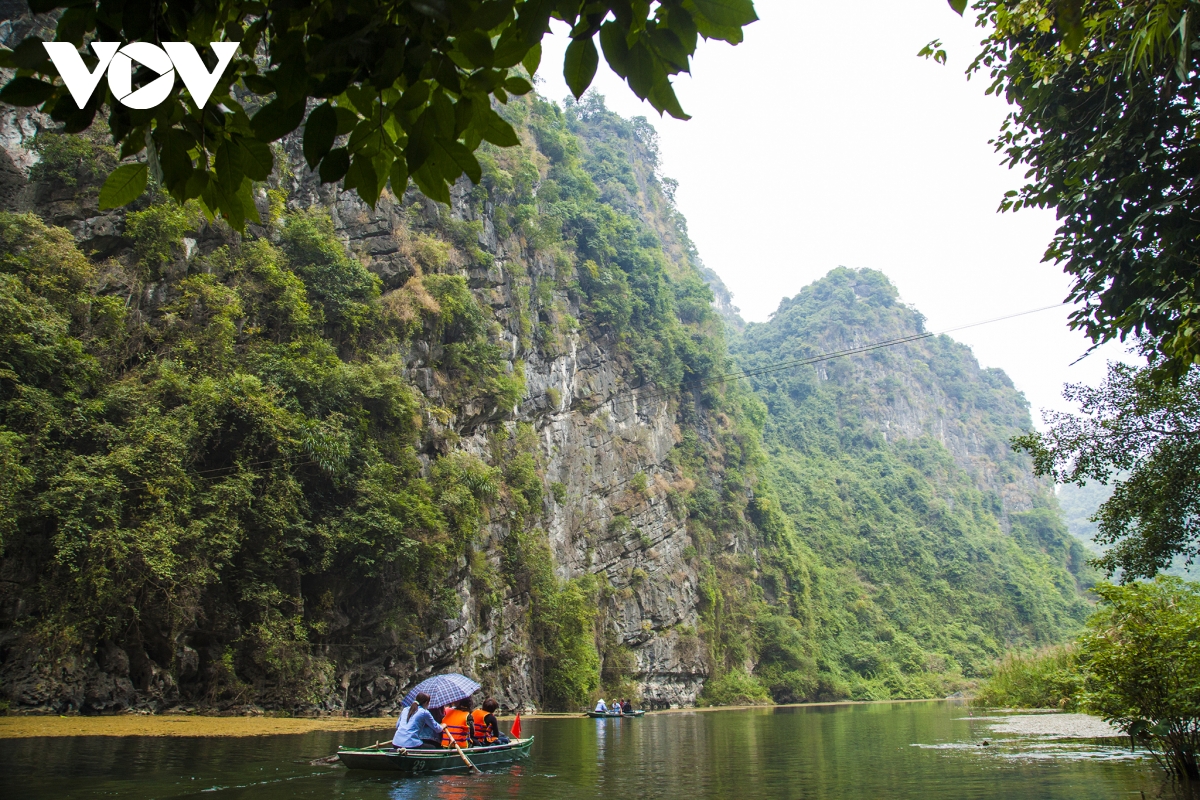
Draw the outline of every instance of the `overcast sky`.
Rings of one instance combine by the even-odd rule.
[[[1009,108],[1002,99],[984,96],[985,81],[963,76],[983,36],[973,23],[954,14],[944,0],[859,0],[834,3],[805,0],[755,0],[760,20],[747,28],[743,44],[701,43],[691,76],[677,80],[676,90],[691,121],[662,119],[603,64],[594,84],[612,109],[625,116],[646,115],[659,131],[663,174],[680,182],[676,197],[704,263],[721,275],[746,321],[765,321],[781,301],[839,265],[882,270],[897,285],[902,299],[924,313],[934,331],[1061,302],[1069,282],[1057,267],[1039,262],[1056,226],[1052,211],[996,212],[1003,192],[1020,184],[1021,173],[1004,168],[989,143]],[[1104,348],[1073,367],[1090,342],[1067,329],[1065,308],[953,333],[953,337],[970,345],[983,366],[1003,368],[1030,400],[1037,423],[1042,408],[1068,409],[1059,392],[1064,381],[1095,383],[1103,376],[1105,358],[1124,357],[1120,346]],[[558,101],[569,94],[560,70],[567,41],[564,30],[546,40],[538,91]],[[947,67],[915,57],[919,49],[932,38],[942,38],[950,55]]]

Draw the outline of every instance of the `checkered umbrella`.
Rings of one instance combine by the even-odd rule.
[[[431,677],[421,682],[408,693],[402,703],[407,706],[414,702],[418,694],[423,692],[431,696],[429,706],[435,708],[449,705],[470,696],[480,689],[480,684],[460,674],[454,673],[448,673]]]

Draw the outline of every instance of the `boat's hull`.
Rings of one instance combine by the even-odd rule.
[[[593,711],[587,712],[587,715],[592,718],[615,718],[640,717],[645,714],[645,710],[638,710],[633,712],[625,713],[599,712]]]
[[[389,771],[416,774],[420,773],[470,769],[455,750],[429,749],[413,749],[404,751],[363,749],[343,749],[338,752],[339,760],[350,769]],[[515,740],[506,745],[467,748],[462,751],[477,766],[507,762],[528,756],[534,737]]]

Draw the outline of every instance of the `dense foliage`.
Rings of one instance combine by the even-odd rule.
[[[501,334],[502,323],[518,338],[518,353],[560,354],[583,329],[629,365],[631,383],[654,383],[664,393],[726,366],[711,294],[689,262],[669,259],[644,203],[668,210],[654,173],[653,129],[612,115],[596,97],[564,110],[539,100],[523,101],[505,111],[529,143],[515,148],[482,147],[483,176],[466,201],[475,210],[494,203],[496,235],[523,255],[504,267],[516,277],[513,318],[501,321],[461,273],[461,264],[491,265],[475,224],[433,213],[434,223],[398,233],[415,266],[413,275],[385,285],[348,252],[322,211],[284,211],[290,177],[282,174],[265,188],[271,213],[262,236],[248,240],[204,222],[197,208],[159,199],[126,214],[122,255],[102,263],[87,260],[65,232],[29,215],[4,215],[0,227],[0,454],[6,669],[32,657],[51,685],[72,658],[118,646],[130,654],[131,679],[140,690],[157,683],[164,696],[220,705],[250,701],[285,707],[344,702],[347,676],[382,647],[411,658],[456,610],[465,569],[478,615],[495,614],[508,596],[529,597],[529,647],[543,704],[574,708],[599,685],[602,654],[612,680],[625,681],[631,668],[601,637],[604,584],[557,579],[541,524],[556,487],[546,485],[533,428],[506,421],[526,398],[521,361]],[[84,198],[104,176],[95,165],[113,157],[100,138],[43,134],[36,180],[72,187]],[[458,432],[445,424],[455,413],[471,424],[494,420],[486,459],[455,451]],[[699,420],[711,404],[738,413],[719,388],[683,402]],[[406,371],[415,361],[435,372],[436,393],[416,391]],[[490,561],[484,525],[502,530],[500,565]],[[414,221],[426,202],[413,192],[405,202]],[[534,275],[522,271],[532,262],[551,265]]]
[[[1194,367],[1177,382],[1161,381],[1155,366],[1135,367],[1113,362],[1101,387],[1069,385],[1063,395],[1080,406],[1080,416],[1052,411],[1047,414],[1048,431],[1024,434],[1014,442],[1034,456],[1035,470],[1062,483],[1113,483],[1113,490],[1096,511],[1095,541],[1106,548],[1097,563],[1112,574],[1119,569],[1125,578],[1151,577],[1181,556],[1188,565],[1200,552],[1200,374]]]
[[[1086,669],[1085,707],[1115,724],[1136,741],[1147,746],[1158,762],[1174,777],[1194,787],[1200,782],[1200,584],[1188,583],[1176,577],[1159,576],[1153,581],[1117,586],[1102,583],[1094,589],[1104,601],[1080,641],[1080,658]]]
[[[474,153],[483,141],[507,147],[520,143],[515,131],[492,105],[530,92],[551,18],[573,27],[563,72],[577,99],[589,87],[598,65],[597,35],[609,65],[657,110],[685,119],[669,78],[688,69],[700,37],[740,43],[744,26],[756,20],[752,0],[423,0],[357,0],[353,3],[238,0],[30,0],[35,14],[58,10],[53,39],[83,48],[90,42],[192,42],[214,64],[210,42],[239,42],[240,51],[220,77],[209,101],[201,108],[177,84],[162,103],[144,112],[123,107],[105,82],[80,109],[61,81],[39,38],[32,36],[0,54],[0,65],[17,71],[0,92],[0,101],[19,106],[39,106],[73,134],[87,129],[102,108],[108,109],[108,125],[125,158],[149,150],[152,157],[117,168],[101,192],[102,205],[121,206],[141,196],[150,175],[180,202],[196,198],[209,214],[220,214],[237,229],[258,218],[250,186],[269,177],[275,160],[268,144],[304,125],[304,156],[325,182],[339,181],[373,206],[386,186],[401,194],[411,178],[428,197],[449,203],[449,188],[463,173],[478,184],[482,169]],[[135,90],[159,78],[156,70],[138,69],[132,84]],[[92,70],[97,58],[84,51]]]
[[[787,554],[778,577],[765,583],[774,597],[758,620],[759,675],[777,699],[853,696],[857,698],[942,696],[966,677],[985,675],[997,654],[1014,645],[1047,645],[1062,641],[1081,625],[1087,609],[1077,590],[1086,573],[1083,548],[1062,526],[1048,485],[1028,480],[1028,464],[1008,450],[1007,438],[1028,426],[1028,409],[1005,375],[997,370],[980,370],[967,348],[943,336],[871,354],[753,376],[750,380],[766,407],[761,413],[774,496],[758,499],[760,526],[775,533]],[[878,272],[838,269],[782,304],[770,322],[749,326],[734,349],[742,367],[751,371],[855,344],[921,331],[921,317],[897,301],[895,288]],[[956,435],[973,441],[971,458],[955,458],[950,451]],[[1023,494],[1025,511],[1007,506],[1005,498]],[[924,414],[927,427],[912,428]]]
[[[988,35],[971,71],[990,76],[988,92],[1002,95],[1015,106],[994,143],[1011,166],[1026,168],[1028,183],[1008,193],[1001,208],[1054,207],[1061,224],[1045,258],[1061,264],[1074,279],[1070,299],[1080,304],[1071,321],[1097,342],[1143,334],[1175,373],[1200,360],[1200,287],[1196,280],[1199,254],[1195,182],[1200,155],[1196,135],[1198,70],[1194,59],[1200,37],[1193,0],[980,0],[972,5]],[[967,2],[952,0],[951,4],[961,13]]]
[[[501,109],[524,144],[480,147],[481,182],[464,188],[453,217],[413,193],[387,201],[405,222],[395,234],[410,271],[377,277],[334,235],[326,209],[296,210],[295,178],[284,171],[255,189],[268,215],[257,236],[245,239],[188,206],[156,198],[125,215],[123,249],[105,262],[84,258],[67,233],[28,215],[5,215],[0,262],[0,417],[3,667],[10,675],[31,659],[50,688],[83,661],[122,649],[138,690],[156,686],[164,702],[379,708],[375,686],[356,677],[394,659],[424,659],[463,612],[518,628],[480,676],[497,689],[528,663],[539,706],[575,709],[598,692],[631,694],[637,665],[629,648],[608,635],[614,588],[600,575],[564,580],[556,574],[546,523],[567,489],[546,479],[537,415],[567,408],[604,423],[589,397],[529,396],[522,359],[559,357],[580,341],[595,343],[623,367],[626,385],[671,402],[680,438],[666,465],[676,481],[663,489],[636,475],[630,492],[662,491],[693,539],[684,557],[700,577],[700,623],[668,634],[709,661],[705,703],[939,696],[977,675],[1007,646],[1059,642],[1083,617],[1072,570],[1081,562],[1044,492],[1005,441],[1028,423],[1025,407],[1001,372],[980,371],[964,349],[942,338],[905,350],[757,379],[754,387],[713,379],[734,370],[701,265],[657,168],[654,130],[642,120],[623,120],[587,95],[561,108],[532,97]],[[843,335],[911,332],[920,322],[879,274],[838,271],[785,304],[772,323],[751,327],[736,349],[747,366],[808,354]],[[90,197],[114,153],[102,138],[42,136],[38,179]],[[983,442],[965,467],[933,436],[887,438],[876,424],[880,409],[908,398]],[[498,300],[489,281],[502,259],[512,295]],[[1020,511],[1004,505],[1012,493],[1027,498]],[[862,363],[883,367],[860,381]],[[622,515],[596,525],[631,525]]]
[[[373,602],[419,610],[444,599],[424,588],[470,540],[479,524],[478,502],[488,495],[487,481],[463,480],[488,468],[464,458],[424,476],[417,458],[419,403],[402,377],[389,324],[380,307],[378,281],[332,237],[327,218],[297,214],[280,220],[278,245],[265,240],[227,245],[193,261],[171,281],[169,299],[155,307],[141,300],[178,262],[179,233],[195,224],[186,211],[160,204],[129,216],[144,257],[129,267],[88,263],[62,229],[48,228],[34,216],[1,215],[0,332],[0,415],[5,464],[4,554],[8,571],[37,576],[20,590],[30,614],[21,621],[27,636],[50,653],[66,655],[99,640],[141,639],[146,656],[164,668],[179,662],[174,643],[184,639],[210,656],[207,692],[241,694],[243,678],[277,701],[313,702],[323,687],[332,665],[309,653],[333,601],[371,592]],[[216,674],[229,663],[237,674]]]
[[[1077,709],[1083,686],[1083,676],[1079,667],[1077,649],[1072,646],[1055,646],[1032,652],[1015,651],[1007,654],[996,664],[991,673],[975,692],[972,703],[979,706],[1028,709],[1053,708],[1069,711]]]

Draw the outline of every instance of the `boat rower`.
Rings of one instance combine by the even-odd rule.
[[[411,705],[401,712],[392,743],[394,748],[437,748],[441,745],[442,727],[434,718],[427,707],[431,697],[425,693],[420,693]]]

